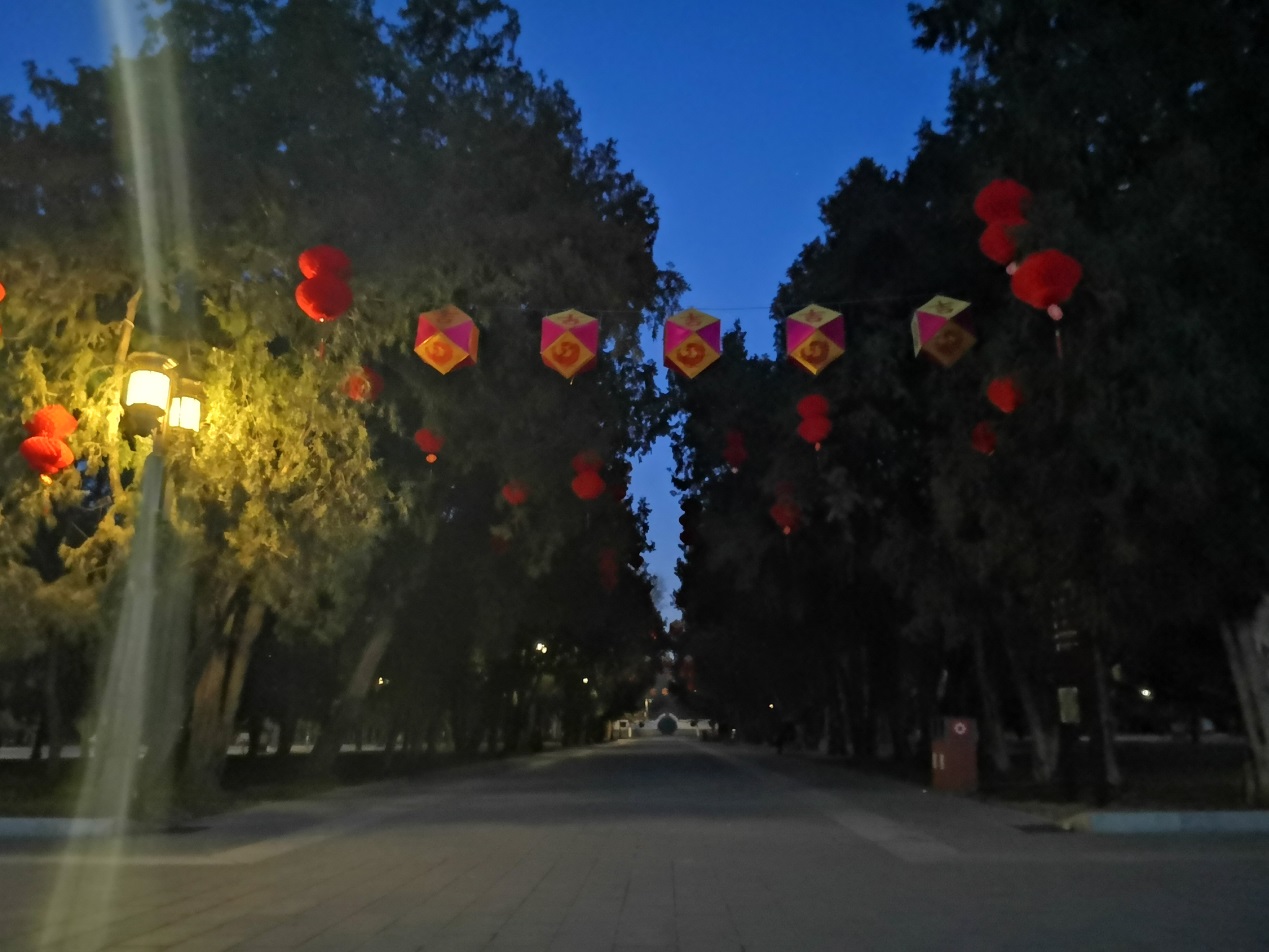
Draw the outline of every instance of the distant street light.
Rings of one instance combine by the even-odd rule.
[[[547,653],[548,649],[546,645],[542,642],[538,642],[535,646],[536,651],[543,654]]]
[[[587,677],[583,677],[582,682],[584,684],[588,684],[589,682],[589,678]]]
[[[1150,699],[1153,697],[1153,693],[1150,689],[1146,688],[1142,688],[1140,691],[1141,697],[1145,699]]]

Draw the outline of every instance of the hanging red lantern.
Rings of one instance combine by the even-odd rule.
[[[992,380],[987,389],[986,395],[988,400],[1005,414],[1012,414],[1021,403],[1021,393],[1012,377],[1002,377]]]
[[[374,402],[381,394],[384,388],[384,379],[370,367],[363,365],[361,369],[348,377],[343,386],[344,393],[355,401],[360,402],[365,401]]]
[[[790,498],[781,498],[768,510],[771,517],[781,529],[782,533],[786,536],[790,535],[800,527],[801,519],[801,513],[800,508],[795,501]]]
[[[831,432],[833,423],[825,416],[813,416],[802,420],[797,429],[798,435],[806,442],[812,444],[817,451],[821,448],[823,442]]]
[[[617,588],[619,580],[619,567],[615,550],[611,548],[605,548],[599,553],[598,566],[601,586],[608,592],[612,592]]]
[[[501,493],[504,499],[513,507],[518,507],[524,504],[529,499],[529,493],[527,487],[523,483],[518,480],[512,480],[502,487]]]
[[[30,436],[43,436],[63,440],[78,428],[78,420],[60,404],[53,404],[39,410],[23,425]]]
[[[744,442],[743,434],[738,430],[729,428],[726,432],[726,446],[723,452],[723,457],[733,473],[738,473],[741,466],[749,458]]]
[[[346,280],[351,273],[351,263],[344,251],[329,245],[319,245],[307,249],[299,255],[298,262],[300,270],[305,279],[310,279],[323,274]]]
[[[990,223],[979,238],[978,245],[983,254],[995,263],[1006,267],[1007,272],[1011,275],[1016,271],[1017,244],[1011,232],[1011,226],[995,223]]]
[[[1033,196],[1030,190],[1012,179],[998,179],[989,183],[980,190],[973,203],[973,211],[980,219],[989,224],[1017,225],[1025,222],[1025,209],[1030,205]]]
[[[997,443],[997,438],[994,428],[989,422],[984,421],[976,424],[971,432],[971,445],[974,450],[989,457],[994,454]]]
[[[306,279],[296,289],[295,296],[297,304],[308,317],[319,323],[326,323],[336,320],[348,311],[353,303],[353,296],[350,288],[341,278],[328,274],[319,274],[314,277]]]
[[[1082,267],[1078,261],[1059,251],[1050,249],[1028,255],[1018,266],[1011,280],[1011,289],[1016,297],[1033,307],[1046,311],[1053,320],[1060,320],[1063,315],[1060,305],[1069,299],[1082,278]]]
[[[603,494],[606,488],[606,484],[597,471],[588,469],[575,476],[571,484],[572,490],[577,497],[585,501],[590,501],[596,499]]]
[[[797,428],[798,435],[807,442],[813,444],[816,451],[820,450],[822,443],[832,431],[832,424],[827,415],[830,408],[828,400],[820,394],[811,394],[800,399],[796,407],[802,421]]]
[[[74,453],[63,440],[49,436],[32,436],[20,443],[19,451],[31,468],[45,481],[74,463]]]
[[[5,299],[7,292],[3,283],[0,283],[0,303]]]
[[[430,464],[437,462],[439,455],[445,444],[445,438],[426,428],[417,430],[414,436],[415,443],[426,455],[426,461]]]
[[[826,416],[831,408],[828,401],[824,396],[817,394],[812,394],[802,398],[795,407],[799,416],[803,419]]]

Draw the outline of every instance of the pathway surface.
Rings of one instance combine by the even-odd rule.
[[[826,952],[830,950],[1269,950],[1269,837],[1165,836],[1112,837],[1024,831],[1034,817],[769,752],[671,738],[640,740],[439,774],[417,782],[382,785],[299,802],[270,804],[211,820],[203,831],[131,840],[116,860],[95,849],[66,863],[48,844],[0,842],[0,949],[10,952],[296,950],[307,952],[664,952]],[[45,931],[50,904],[56,931]]]

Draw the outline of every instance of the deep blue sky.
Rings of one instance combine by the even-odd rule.
[[[952,60],[914,50],[904,0],[519,0],[521,19],[520,55],[527,66],[564,82],[581,108],[585,131],[592,140],[616,138],[623,161],[649,186],[659,205],[662,225],[656,252],[661,265],[674,264],[693,286],[684,303],[712,312],[729,324],[739,318],[752,348],[767,350],[772,339],[767,309],[779,283],[801,247],[819,233],[817,201],[832,191],[839,176],[866,155],[891,168],[903,168],[922,118],[942,121]],[[43,0],[13,5],[0,32],[0,94],[23,90],[22,60],[62,72],[71,57],[99,63],[109,47],[96,0]],[[664,581],[665,608],[674,586],[679,510],[671,495],[669,447],[660,447],[636,469],[633,490],[653,505],[651,567]],[[385,15],[396,9],[396,0],[377,0]]]

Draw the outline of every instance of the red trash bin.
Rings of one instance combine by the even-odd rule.
[[[978,785],[977,752],[977,732],[975,719],[965,717],[944,717],[937,721],[932,742],[932,787],[937,790],[962,793],[976,792]]]

